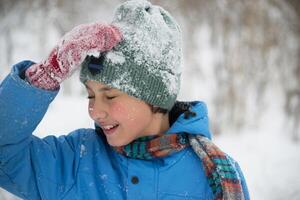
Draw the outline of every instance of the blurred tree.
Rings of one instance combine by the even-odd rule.
[[[300,112],[298,107],[300,103],[298,94],[299,86],[299,47],[300,36],[299,31],[299,1],[293,1],[289,3],[277,0],[232,1],[227,0],[221,1],[187,0],[185,1],[164,1],[162,5],[177,12],[183,24],[185,36],[185,49],[186,67],[191,75],[197,73],[200,80],[205,80],[204,74],[205,68],[212,67],[215,72],[215,82],[217,89],[213,98],[213,129],[217,134],[229,128],[236,132],[242,128],[249,127],[258,123],[259,119],[270,104],[276,100],[269,97],[271,90],[278,95],[284,95],[286,110],[289,119],[293,121],[292,127],[295,136],[299,130],[299,118]],[[202,52],[197,51],[197,35],[199,35],[199,27],[208,25],[211,35],[211,45],[217,50],[214,55],[217,63],[213,66],[201,66],[197,58]],[[207,88],[205,92],[209,93],[211,88]],[[163,2],[157,0],[157,4]]]
[[[287,113],[288,122],[292,122],[290,123],[293,139],[295,141],[299,141],[300,139],[300,48],[298,45],[298,49],[297,51],[298,53],[296,57],[297,61],[297,64],[294,69],[292,74],[295,78],[295,82],[294,86],[287,89],[285,97],[286,97],[285,107],[286,115]],[[300,1],[296,0],[288,0],[287,2],[289,3],[297,15],[297,20],[293,21],[293,28],[297,34],[299,39],[300,37]]]

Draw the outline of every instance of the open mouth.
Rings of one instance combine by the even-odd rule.
[[[107,135],[113,134],[118,127],[120,125],[117,124],[115,125],[109,125],[101,127],[104,133]]]

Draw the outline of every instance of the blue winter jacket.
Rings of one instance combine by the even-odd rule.
[[[91,200],[120,200],[124,199],[133,200],[162,200],[174,200],[193,199],[202,200],[213,199],[212,192],[208,184],[201,161],[190,147],[164,158],[147,161],[127,158],[117,153],[108,145],[104,139],[96,134],[94,129],[79,129],[60,137],[50,136],[40,139],[32,134],[46,112],[50,103],[59,92],[42,90],[30,85],[21,78],[25,69],[33,64],[28,60],[15,65],[10,73],[1,84],[0,89],[0,186],[23,199],[66,200],[86,199]],[[192,110],[197,113],[196,118],[184,119],[182,115],[173,124],[168,132],[185,132],[204,135],[209,138],[211,137],[208,126],[208,118],[205,103],[199,102],[193,106]],[[243,190],[249,200],[247,188],[243,175],[237,163],[236,165],[242,179]]]

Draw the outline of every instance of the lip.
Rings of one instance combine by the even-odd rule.
[[[114,123],[115,122],[109,123],[105,123],[95,122],[101,127],[103,127],[109,125],[116,125],[117,123],[116,122]]]
[[[116,129],[120,126],[119,125],[109,130],[102,129],[105,135],[113,135],[111,134],[115,133]]]

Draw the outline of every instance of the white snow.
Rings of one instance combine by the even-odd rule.
[[[169,94],[176,94],[178,91],[178,81],[176,77],[181,70],[181,39],[180,30],[177,25],[172,23],[168,24],[169,22],[161,15],[168,15],[155,7],[150,7],[149,14],[145,11],[140,11],[137,3],[145,6],[150,5],[147,1],[140,1],[138,2],[129,2],[125,4],[126,9],[117,10],[118,13],[115,17],[114,24],[122,30],[126,48],[132,50],[129,52],[134,54],[134,63],[139,66],[143,66],[143,70],[148,70],[148,74],[154,74],[164,78],[164,84],[166,85]],[[129,13],[128,10],[134,11]],[[131,84],[129,80],[127,84]],[[128,23],[124,23],[125,20]]]
[[[83,157],[86,153],[86,149],[85,145],[81,144],[80,147],[80,157]]]
[[[100,177],[102,180],[107,180],[108,176],[107,174],[101,174]]]
[[[125,58],[122,52],[120,52],[112,50],[113,51],[109,51],[106,55],[106,59],[108,59],[111,63],[116,64],[121,64],[125,62]]]

